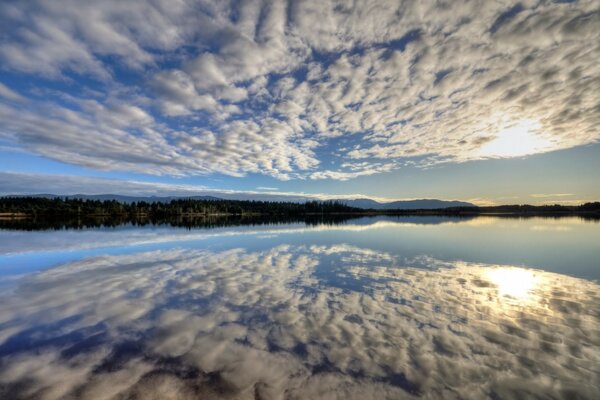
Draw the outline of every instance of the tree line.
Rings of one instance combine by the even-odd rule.
[[[557,204],[551,205],[541,205],[537,206],[525,204],[523,205],[503,205],[495,206],[473,207],[459,207],[451,208],[448,210],[461,211],[466,213],[471,212],[483,213],[514,214],[544,214],[579,213],[596,213],[600,212],[600,202],[589,202],[579,205],[572,205],[574,206]]]
[[[130,203],[113,200],[100,200],[71,198],[23,197],[0,197],[0,216],[13,216],[77,218],[103,216],[131,220],[143,218],[160,219],[179,217],[190,217],[228,215],[233,216],[292,217],[318,215],[355,214],[384,215],[479,215],[483,214],[512,215],[583,215],[597,218],[600,214],[600,202],[591,202],[576,206],[554,205],[535,206],[531,205],[507,205],[483,207],[453,207],[441,209],[401,210],[367,210],[348,206],[338,201],[279,202],[271,201],[204,199],[175,199],[168,202],[159,202],[135,201]]]
[[[557,204],[551,205],[541,205],[537,206],[531,205],[503,205],[495,206],[451,207],[440,209],[422,209],[400,210],[384,210],[384,214],[401,215],[436,215],[459,216],[467,216],[487,214],[502,216],[502,215],[523,216],[545,216],[578,215],[594,218],[600,217],[600,202],[590,202],[579,205],[561,205]]]
[[[176,199],[166,203],[141,201],[125,203],[114,200],[97,200],[85,199],[30,197],[2,197],[0,201],[0,214],[22,214],[31,216],[142,216],[159,218],[175,216],[224,215],[241,215],[294,216],[312,214],[338,214],[359,212],[363,210],[345,205],[337,201],[279,202],[243,200],[216,200]]]

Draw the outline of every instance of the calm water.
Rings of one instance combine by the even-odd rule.
[[[354,219],[339,225],[290,224],[192,229],[159,226],[50,231],[0,230],[0,399],[398,399],[411,398],[442,399],[600,398],[600,243],[600,224],[575,218],[549,219],[513,219],[485,217],[463,220],[433,217],[381,218]]]

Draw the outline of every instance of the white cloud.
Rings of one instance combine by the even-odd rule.
[[[422,166],[445,162],[528,155],[596,142],[600,137],[598,41],[600,17],[595,1],[559,2],[525,2],[515,8],[514,1],[422,2],[371,1],[352,4],[331,1],[275,2],[140,2],[118,1],[99,2],[62,0],[8,3],[0,6],[0,20],[9,30],[0,44],[0,58],[5,69],[70,81],[88,90],[82,75],[99,81],[105,96],[92,109],[84,106],[91,100],[79,93],[74,105],[49,98],[29,102],[27,106],[0,103],[1,137],[46,157],[99,169],[123,170],[165,175],[192,175],[218,173],[240,176],[253,172],[283,179],[347,179],[401,168],[406,159]],[[341,166],[350,160],[368,164],[359,170]],[[0,89],[10,101],[27,95]],[[136,83],[121,78],[120,69],[137,76]],[[330,150],[338,138],[344,138],[350,145]]]
[[[364,163],[345,163],[341,165],[347,170],[345,171],[336,171],[326,170],[314,172],[310,175],[310,179],[332,179],[342,181],[348,180],[356,177],[373,175],[382,172],[392,171],[396,165],[395,163],[388,163],[386,164],[362,162]]]
[[[4,84],[0,83],[0,97],[3,97],[9,100],[14,101],[20,102],[25,100],[25,98],[19,94],[12,90]]]
[[[575,195],[576,194],[568,193],[558,193],[554,194],[531,194],[530,196],[534,198],[541,198],[560,197],[570,197]]]
[[[196,196],[209,195],[227,199],[248,199],[282,201],[303,201],[313,199],[321,200],[332,199],[346,199],[367,198],[365,194],[345,194],[290,192],[280,191],[275,188],[258,187],[256,191],[248,190],[217,189],[199,185],[192,185],[168,183],[158,183],[130,180],[121,180],[81,176],[11,172],[0,172],[0,195],[56,194],[54,195],[95,194],[116,194],[128,196]],[[400,200],[391,198],[369,196],[369,198],[382,202]]]

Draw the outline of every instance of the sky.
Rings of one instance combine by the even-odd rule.
[[[0,194],[51,193],[55,194],[94,193],[174,195],[217,194],[305,196],[321,198],[368,197],[380,200],[430,198],[467,200],[479,204],[524,203],[577,203],[600,199],[600,7],[596,1],[322,1],[207,1],[173,0],[135,1],[40,0],[6,1],[0,7]]]

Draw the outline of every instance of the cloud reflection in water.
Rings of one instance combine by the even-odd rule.
[[[13,292],[4,295],[0,303],[0,398],[81,399],[170,398],[293,399],[300,398],[527,398],[594,398],[600,391],[600,288],[592,282],[536,270],[461,262],[450,263],[424,256],[408,260],[389,254],[346,245],[326,246],[281,246],[263,252],[238,249],[219,252],[179,249],[89,258],[23,278]]]

